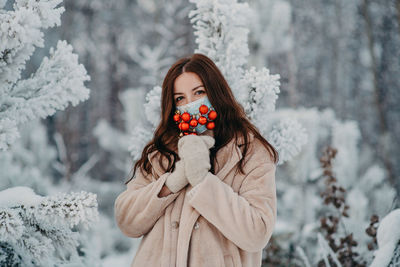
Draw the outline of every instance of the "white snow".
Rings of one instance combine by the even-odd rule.
[[[374,259],[370,266],[371,267],[375,267],[388,266],[392,257],[397,243],[400,239],[400,209],[395,209],[383,218],[378,227],[377,232],[377,237],[378,249],[374,253]]]
[[[43,199],[43,197],[35,194],[35,193],[31,188],[22,186],[18,186],[10,188],[0,191],[0,207],[14,207],[22,205],[27,206],[34,206],[40,203]]]

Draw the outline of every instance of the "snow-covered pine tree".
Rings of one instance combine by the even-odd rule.
[[[360,150],[359,146],[361,139],[356,121],[343,121],[337,118],[333,110],[329,108],[320,111],[316,108],[280,109],[274,113],[282,118],[293,117],[297,118],[306,129],[309,134],[308,143],[296,157],[279,170],[280,179],[277,179],[277,187],[279,198],[280,208],[278,212],[279,222],[274,232],[274,237],[283,248],[289,250],[291,246],[301,246],[312,264],[316,264],[322,254],[318,255],[317,236],[319,217],[327,212],[318,194],[324,186],[320,178],[323,172],[319,164],[319,157],[322,147],[328,144],[338,149],[337,156],[334,161],[333,169],[337,176],[338,183],[342,185],[347,191],[347,202],[350,207],[349,212],[350,218],[343,217],[338,231],[340,235],[353,233],[354,238],[359,244],[354,250],[360,254],[368,262],[372,259],[366,245],[370,239],[365,233],[371,214],[377,214],[383,217],[390,208],[396,196],[396,190],[385,182],[386,177],[384,169],[377,163],[373,161],[373,151]],[[289,251],[285,251],[287,256]]]
[[[115,195],[120,191],[121,185],[116,183],[112,184],[106,184],[88,177],[87,172],[92,167],[93,162],[92,158],[86,163],[76,172],[70,174],[71,179],[67,181],[66,176],[68,171],[68,167],[58,161],[58,158],[62,159],[64,152],[62,140],[57,140],[61,137],[56,136],[57,149],[49,145],[45,127],[40,123],[39,118],[24,124],[20,126],[21,138],[17,139],[8,151],[0,151],[0,170],[6,170],[0,172],[0,191],[15,187],[28,187],[40,196],[53,195],[61,199],[66,194],[71,191],[77,192],[84,191],[89,191],[91,195],[95,194],[97,198],[101,197],[99,201],[103,206],[115,199]],[[74,234],[79,242],[74,249],[79,252],[80,260],[93,266],[100,260],[100,255],[105,255],[104,251],[109,251],[113,243],[117,242],[120,233],[106,226],[111,225],[112,217],[108,216],[103,216],[100,222],[95,224],[88,230],[82,228],[82,224],[77,225],[74,230]],[[4,200],[8,202],[13,199],[20,202],[27,198],[26,194],[13,195],[0,193],[0,203],[3,203]],[[0,255],[8,258],[10,253],[14,253],[13,250],[0,248]],[[95,240],[99,239],[104,240],[107,235],[106,242],[99,242]],[[68,197],[64,197],[66,202],[70,201]],[[57,178],[62,177],[61,183]],[[67,205],[75,205],[72,202]],[[44,244],[38,243],[38,247]],[[106,233],[100,236],[99,233]],[[65,262],[72,263],[72,260]],[[60,190],[65,194],[60,194]],[[20,253],[24,253],[21,249]],[[97,244],[95,247],[93,243]]]
[[[279,74],[271,75],[269,69],[263,67],[259,70],[252,66],[248,68],[249,49],[248,44],[249,22],[254,13],[247,3],[242,3],[232,0],[209,1],[211,0],[193,1],[198,8],[190,12],[190,17],[195,29],[196,43],[200,46],[194,52],[202,53],[210,57],[222,71],[237,98],[244,108],[248,116],[259,129],[264,136],[276,147],[280,155],[279,165],[290,160],[300,152],[302,147],[307,143],[307,132],[295,118],[278,118],[274,115],[276,102],[280,89]]]
[[[7,150],[19,136],[18,125],[38,117],[43,118],[53,114],[58,110],[64,110],[70,102],[74,106],[89,97],[89,89],[84,86],[84,82],[90,79],[83,65],[79,64],[77,55],[72,52],[72,47],[64,41],[58,41],[56,49],[50,48],[49,57],[45,57],[36,72],[26,79],[21,78],[21,72],[25,67],[26,62],[32,55],[36,47],[44,47],[43,30],[60,24],[60,17],[65,8],[58,6],[63,0],[44,0],[36,1],[18,0],[13,2],[13,10],[5,10],[6,1],[2,1],[0,8],[0,116],[0,150]]]
[[[0,183],[0,191],[12,187],[19,186],[23,186],[31,188],[39,195],[46,195],[55,193],[56,189],[53,184],[56,181],[57,173],[62,171],[63,167],[57,159],[57,153],[56,149],[48,144],[46,130],[45,126],[40,123],[39,119],[34,120],[19,126],[20,136],[7,151],[0,151]]]
[[[316,253],[318,216],[324,213],[318,196],[319,180],[322,171],[318,165],[322,146],[329,144],[339,150],[333,167],[339,183],[347,189],[350,218],[344,218],[340,225],[340,232],[352,233],[359,244],[356,249],[369,263],[373,259],[365,244],[370,240],[365,231],[371,214],[383,215],[391,209],[392,203],[396,196],[396,190],[386,182],[388,175],[376,159],[376,152],[368,148],[365,141],[361,139],[360,129],[363,125],[351,120],[343,121],[338,117],[350,117],[342,108],[320,110],[313,108],[279,109],[271,115],[286,118],[298,118],[308,133],[308,143],[296,157],[279,170],[280,177],[277,181],[280,208],[278,212],[279,222],[273,235],[286,250],[283,254],[289,255],[292,247],[301,245],[305,249],[299,253],[301,258],[310,256],[310,262],[315,263],[315,258],[322,259]],[[287,82],[285,90],[287,106],[296,106],[302,94],[306,93],[309,100],[317,95],[320,102],[322,95],[330,94],[329,83],[339,83],[341,90],[355,90],[356,86],[345,81],[354,74],[347,71],[350,64],[337,63],[338,70],[341,74],[339,81],[332,79],[331,73],[314,75],[308,76],[306,69],[316,69],[316,65],[310,66],[308,62],[318,62],[318,60],[309,60],[318,54],[310,53],[316,44],[321,47],[319,40],[309,38],[316,31],[304,32],[304,20],[308,26],[311,20],[317,20],[316,25],[321,21],[315,10],[322,9],[310,9],[308,5],[294,1],[280,0],[252,0],[253,5],[257,11],[252,28],[253,38],[250,43],[252,59],[258,66],[275,61],[274,67],[282,70]],[[357,9],[357,1],[334,6],[342,10],[342,16],[347,22],[340,35],[344,36],[351,33],[351,42],[354,36],[351,28],[356,28],[356,16],[351,12]],[[337,55],[343,60],[348,52],[342,50]],[[335,23],[324,23],[330,27],[338,27]],[[295,34],[301,42],[292,42]],[[319,51],[325,56],[326,48]],[[366,82],[365,87],[369,86],[367,79],[360,79]],[[361,71],[354,67],[352,72]],[[326,27],[320,27],[325,31],[329,31]],[[350,85],[354,88],[345,89]],[[329,102],[332,97],[326,97]],[[323,21],[330,21],[328,17]],[[336,112],[342,115],[337,117]],[[334,20],[339,19],[334,15]]]
[[[57,194],[51,197],[43,197],[36,195],[32,189],[24,186],[33,187],[43,195],[55,189],[50,178],[53,167],[60,171],[60,164],[56,165],[56,152],[47,143],[46,136],[38,120],[66,108],[70,102],[74,106],[89,97],[89,89],[84,86],[84,82],[90,79],[83,65],[79,64],[77,55],[72,52],[72,47],[64,41],[58,41],[56,49],[50,47],[49,56],[44,58],[38,69],[26,79],[22,78],[22,72],[36,47],[44,47],[43,30],[56,25],[60,25],[60,16],[65,8],[59,6],[62,0],[44,0],[34,1],[17,0],[15,1],[0,1],[0,157],[1,161],[0,206],[0,266],[51,266],[68,263],[82,265],[88,258],[87,248],[82,243],[79,226],[87,227],[91,222],[98,220],[96,194],[83,192],[79,193]],[[27,140],[18,141],[20,135]],[[39,162],[34,154],[41,155]],[[31,129],[21,129],[28,124]]]
[[[47,197],[42,197],[35,194],[33,190],[27,187],[13,187],[0,192],[0,266],[58,266],[65,263],[85,266],[84,257],[81,257],[78,249],[80,236],[78,232],[74,231],[73,227],[80,224],[87,228],[89,224],[98,221],[98,216],[96,195],[86,192],[63,194]]]
[[[198,47],[194,52],[204,54],[211,58],[221,70],[233,91],[235,96],[245,109],[248,116],[260,130],[277,149],[281,156],[279,164],[289,160],[300,152],[301,148],[307,141],[307,134],[304,129],[296,119],[286,118],[282,120],[277,120],[272,116],[278,96],[280,83],[278,74],[272,76],[269,70],[264,67],[259,71],[254,67],[247,68],[249,52],[248,43],[248,21],[253,14],[247,3],[239,3],[235,0],[205,0],[197,1],[191,0],[197,7],[188,13],[195,30],[196,42]],[[159,124],[160,116],[160,104],[161,86],[155,86],[146,96],[145,108],[147,117],[154,127]],[[136,138],[130,147],[133,156],[142,150],[145,142],[138,142]],[[152,135],[141,134],[145,140]]]

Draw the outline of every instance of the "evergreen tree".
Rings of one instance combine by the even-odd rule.
[[[49,197],[42,197],[35,194],[32,189],[25,187],[13,187],[0,192],[0,266],[56,266],[63,263],[84,265],[84,257],[80,257],[79,252],[79,233],[71,229],[75,226],[81,224],[85,227],[98,220],[96,195],[90,193],[82,192],[78,193],[60,194]]]
[[[77,55],[72,52],[72,47],[64,41],[59,41],[56,48],[50,48],[49,57],[44,57],[38,69],[26,79],[21,75],[36,47],[44,47],[43,30],[56,25],[60,25],[60,17],[65,8],[59,6],[62,0],[48,0],[34,1],[16,0],[11,7],[6,7],[7,1],[0,1],[0,151],[0,191],[0,208],[0,266],[52,266],[66,264],[87,265],[88,255],[83,252],[85,244],[79,233],[79,226],[87,227],[98,219],[97,203],[95,194],[84,192],[63,194],[57,193],[47,198],[34,193],[33,188],[42,194],[55,193],[51,171],[57,168],[56,151],[47,144],[47,136],[38,120],[54,114],[58,110],[63,110],[70,104],[74,106],[89,98],[89,89],[85,87],[84,82],[90,79],[83,65],[79,64]],[[27,125],[30,129],[26,129],[20,130]]]
[[[13,10],[5,10],[5,1],[0,8],[0,61],[0,150],[7,150],[12,143],[19,137],[18,125],[38,117],[43,118],[53,114],[58,110],[65,109],[69,103],[76,105],[89,97],[89,89],[84,86],[84,82],[90,79],[83,65],[79,64],[77,55],[72,53],[72,47],[64,41],[58,41],[56,49],[50,48],[49,57],[45,57],[36,72],[26,79],[21,79],[21,71],[25,68],[26,62],[32,55],[36,47],[43,47],[44,43],[42,30],[60,24],[60,16],[64,9],[58,6],[62,0],[21,1],[14,1]]]

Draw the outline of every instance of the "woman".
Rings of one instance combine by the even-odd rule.
[[[207,56],[200,54],[194,54],[190,57],[182,58],[172,65],[163,81],[161,103],[161,121],[155,132],[153,139],[145,146],[140,159],[135,163],[133,175],[127,183],[127,189],[118,196],[115,202],[115,214],[117,225],[126,236],[133,237],[143,237],[131,266],[200,267],[245,266],[250,267],[261,266],[262,250],[267,245],[275,226],[277,212],[276,202],[275,172],[279,154],[260,134],[254,125],[248,120],[241,105],[236,101],[230,88],[217,66]],[[202,123],[200,117],[206,117]]]

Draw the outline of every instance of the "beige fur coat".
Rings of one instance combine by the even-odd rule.
[[[160,154],[156,151],[148,155],[153,167],[153,173],[144,177],[138,169],[135,179],[128,182],[126,190],[119,195],[115,202],[115,218],[118,226],[127,237],[143,237],[130,267],[160,266],[165,267],[254,267],[261,266],[262,250],[268,243],[275,227],[277,212],[275,176],[276,165],[272,162],[267,151],[260,141],[251,135],[249,149],[244,168],[245,174],[235,173],[238,161],[243,157],[240,146],[242,139],[240,138],[237,145],[233,140],[217,152],[218,163],[216,167],[215,175],[209,172],[203,181],[193,188],[190,184],[177,193],[173,193],[165,197],[157,197],[170,172],[164,173],[157,162]]]

